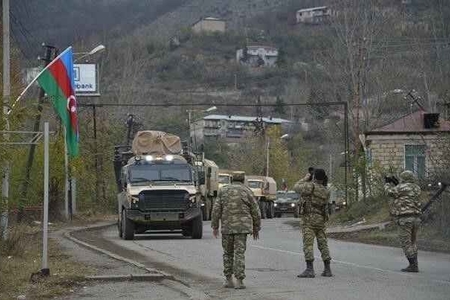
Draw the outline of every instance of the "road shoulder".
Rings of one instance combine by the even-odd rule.
[[[71,290],[72,294],[59,298],[63,299],[142,299],[149,298],[158,300],[161,299],[204,299],[194,295],[198,294],[179,282],[174,281],[172,276],[154,269],[148,268],[138,262],[107,251],[73,237],[75,233],[113,226],[109,223],[101,223],[93,226],[79,227],[63,229],[53,233],[52,237],[60,246],[66,254],[76,261],[89,266],[95,270],[93,274],[87,279],[80,283],[79,288]]]

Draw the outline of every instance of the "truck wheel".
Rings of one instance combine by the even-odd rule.
[[[270,203],[267,203],[267,218],[272,219],[274,216],[274,207],[272,202],[268,202]]]
[[[299,218],[299,207],[297,206],[294,211],[294,218]]]
[[[134,223],[130,220],[127,218],[127,214],[125,208],[122,212],[122,238],[125,240],[133,240],[134,238]]]
[[[261,214],[261,218],[264,219],[266,218],[266,206],[264,201],[259,201],[259,206]]]
[[[209,211],[209,220],[212,220],[212,215],[213,207],[215,202],[215,198],[211,198],[211,203]]]
[[[207,206],[205,202],[203,206],[201,206],[202,218],[202,220],[205,221],[207,220]]]
[[[192,233],[191,235],[192,239],[201,239],[202,237],[203,231],[202,216],[197,216],[192,222]]]
[[[120,238],[124,237],[123,236],[122,225],[120,219],[117,220],[118,233]]]

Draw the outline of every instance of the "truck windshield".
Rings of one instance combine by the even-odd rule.
[[[251,188],[263,188],[263,182],[259,181],[248,181],[248,187]]]
[[[231,183],[230,176],[224,175],[219,175],[219,183],[224,184],[229,184]]]
[[[130,167],[129,172],[129,179],[131,183],[141,183],[146,182],[165,181],[190,182],[192,182],[192,176],[191,167],[184,165],[176,165],[162,164],[160,165],[137,165]]]

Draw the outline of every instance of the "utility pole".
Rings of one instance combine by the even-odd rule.
[[[3,36],[3,111],[6,131],[10,130],[8,115],[10,96],[10,56],[10,0],[3,0],[2,4]],[[8,207],[9,189],[10,167],[10,161],[5,161],[3,166],[2,189],[2,199],[5,209],[2,213],[1,217],[2,237],[5,241],[8,237],[8,217],[9,211]],[[6,143],[9,139],[9,134],[5,132],[4,137]]]
[[[270,176],[269,175],[269,170],[270,154],[270,137],[267,137],[266,152],[266,177]]]
[[[35,151],[36,149],[36,145],[32,144],[29,149],[28,158],[25,170],[26,174],[25,175],[25,179],[22,186],[21,197],[23,201],[27,198],[28,188],[30,180],[31,171],[33,164]],[[41,88],[40,90],[38,102],[38,112],[35,117],[33,129],[34,132],[38,132],[40,127],[42,111],[43,109],[43,103],[45,95],[45,91]],[[56,54],[56,48],[53,46],[47,45],[43,42],[42,47],[45,49],[44,58],[40,58],[44,63],[44,67],[48,65]],[[20,207],[21,211],[19,215],[19,222],[22,215],[22,207]]]
[[[100,197],[100,180],[99,159],[98,154],[97,133],[97,127],[96,108],[96,104],[92,105],[93,123],[94,146],[95,150],[94,149],[95,155],[95,161],[96,181],[96,200],[98,203],[98,201]]]

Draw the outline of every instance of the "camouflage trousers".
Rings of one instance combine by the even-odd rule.
[[[322,260],[326,261],[331,259],[330,252],[328,246],[327,239],[325,231],[326,229],[325,223],[322,218],[322,220],[315,220],[303,219],[302,223],[303,245],[303,250],[306,261],[314,261],[314,240],[317,239],[317,244],[319,249],[321,253]]]
[[[247,234],[222,234],[222,245],[224,253],[223,254],[224,274],[227,278],[234,274],[236,279],[245,279],[245,255],[247,238]]]
[[[399,239],[403,250],[407,258],[412,258],[416,256],[418,251],[417,245],[416,240],[417,242],[417,234],[420,224],[420,218],[414,217],[407,217],[401,218],[401,217],[397,219],[397,223],[399,227]]]

